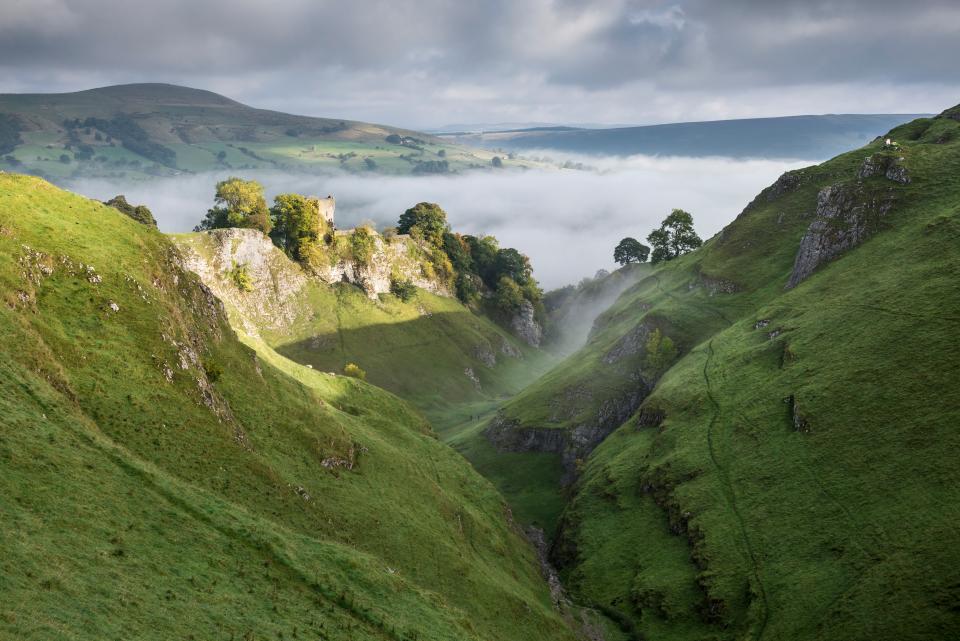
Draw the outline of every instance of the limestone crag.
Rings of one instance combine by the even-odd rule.
[[[543,332],[542,328],[535,318],[535,311],[533,306],[528,300],[523,300],[520,309],[513,317],[510,323],[510,327],[514,335],[533,347],[539,347],[541,342]]]
[[[893,193],[889,192],[879,194],[869,193],[859,184],[839,184],[824,188],[818,194],[815,219],[808,228],[801,242],[795,258],[794,266],[785,288],[791,289],[813,273],[819,266],[832,260],[848,250],[859,245],[879,229],[881,220],[889,211],[894,201]]]

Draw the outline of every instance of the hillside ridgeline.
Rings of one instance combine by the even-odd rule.
[[[822,164],[786,173],[752,201],[737,219],[698,250],[660,265],[628,290],[594,324],[587,344],[505,405],[496,416],[473,428],[460,445],[466,454],[486,463],[498,456],[528,470],[521,485],[491,476],[516,508],[536,494],[550,510],[517,510],[518,517],[554,533],[552,555],[573,595],[618,621],[626,639],[924,639],[953,637],[960,631],[960,561],[957,530],[960,479],[951,453],[960,445],[960,354],[955,337],[960,324],[960,123],[953,109],[936,118],[913,120],[868,145]]]

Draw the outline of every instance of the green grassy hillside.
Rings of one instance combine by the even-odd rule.
[[[599,319],[590,343],[506,405],[497,420],[476,427],[474,444],[484,429],[517,458],[533,455],[537,469],[551,456],[555,470],[530,476],[520,501],[535,488],[565,499],[555,484],[562,455],[536,451],[585,427],[610,428],[611,407],[638,404],[632,415],[575,467],[580,480],[570,488],[552,553],[575,596],[618,620],[626,637],[638,639],[950,639],[960,634],[960,480],[953,454],[960,445],[960,349],[955,339],[960,323],[960,124],[954,116],[913,121],[890,132],[901,148],[887,148],[880,140],[823,164],[789,173],[759,195],[732,224],[695,252],[660,267],[628,291]],[[677,356],[658,367],[647,340],[654,328],[675,341]],[[792,288],[785,287],[801,264],[801,245],[828,259]],[[560,511],[538,516],[548,523]]]
[[[519,536],[499,495],[457,455],[438,442],[428,425],[400,399],[371,385],[296,365],[253,337],[239,343],[218,300],[179,264],[178,253],[166,236],[98,203],[59,190],[37,178],[0,173],[0,391],[0,639],[569,639],[566,625],[555,612],[532,551]]]
[[[494,152],[477,150],[413,131],[355,121],[299,116],[249,107],[212,92],[164,84],[137,84],[106,87],[65,94],[0,94],[0,167],[15,171],[35,173],[53,179],[85,177],[140,178],[189,172],[244,170],[322,171],[326,169],[397,174],[446,172],[490,167]],[[505,165],[524,165],[522,161],[503,160]]]
[[[472,312],[454,298],[438,295],[420,287],[408,302],[388,293],[370,298],[360,287],[347,283],[328,284],[310,275],[256,231],[232,230],[225,241],[222,232],[179,234],[172,237],[207,284],[226,305],[234,327],[246,334],[258,337],[287,358],[320,371],[338,373],[349,363],[357,364],[367,373],[367,380],[404,398],[426,414],[442,433],[449,423],[480,413],[510,397],[547,369],[554,359],[548,354],[529,347],[485,316]],[[249,266],[252,283],[250,291],[241,291],[230,276],[236,264]]]

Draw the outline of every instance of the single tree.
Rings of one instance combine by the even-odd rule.
[[[653,247],[652,262],[657,263],[673,259],[701,246],[703,242],[696,233],[693,227],[693,219],[691,214],[680,209],[673,209],[658,229],[652,231],[647,238]]]
[[[503,167],[503,163],[501,157],[497,156],[494,156],[491,160],[491,165],[495,168],[501,168]]]
[[[444,234],[449,231],[446,212],[437,204],[433,203],[421,202],[406,211],[400,216],[397,227],[398,233],[418,235],[435,247],[443,248],[444,240]]]
[[[650,253],[650,248],[631,237],[626,237],[621,240],[616,247],[613,254],[614,260],[621,265],[625,265],[636,262],[641,263],[646,262]]]
[[[253,180],[247,181],[234,176],[216,184],[215,200],[216,206],[209,210],[205,218],[194,230],[198,231],[229,227],[237,227],[258,229],[264,233],[269,233],[272,228],[269,211],[265,199],[262,185]]]

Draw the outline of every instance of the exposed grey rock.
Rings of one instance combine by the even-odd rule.
[[[593,418],[570,429],[543,427],[522,427],[518,420],[508,418],[501,412],[496,415],[484,432],[487,439],[500,451],[518,452],[543,452],[559,454],[564,471],[562,483],[571,484],[577,477],[578,460],[584,460],[596,446],[621,425],[634,413],[652,389],[652,385],[642,384],[630,388],[624,395],[602,401]]]
[[[501,337],[500,352],[505,355],[512,358],[523,359],[523,353],[505,338]]]
[[[860,185],[841,185],[825,187],[818,193],[815,219],[810,225],[800,244],[795,260],[793,269],[785,288],[790,290],[810,275],[821,265],[832,260],[849,249],[857,246],[879,229],[881,220],[889,211],[894,201],[891,193],[880,195],[866,193]]]
[[[480,380],[477,376],[472,368],[468,367],[464,368],[464,373],[467,378],[471,380],[477,390],[479,391],[482,389]]]
[[[653,328],[648,322],[644,321],[619,339],[602,358],[602,362],[606,364],[613,364],[627,357],[639,354],[644,350]]]
[[[476,345],[473,350],[475,358],[489,368],[495,367],[496,363],[496,354],[489,343],[483,342]]]
[[[524,300],[521,305],[521,309],[515,314],[511,320],[510,325],[512,333],[532,347],[539,347],[542,337],[542,328],[536,320],[533,306],[529,301]]]
[[[706,290],[709,296],[713,296],[719,294],[732,294],[742,290],[741,286],[730,280],[718,277],[709,276],[701,273],[698,280]]]
[[[908,184],[910,181],[909,173],[906,167],[902,163],[903,158],[896,157],[885,154],[874,154],[864,159],[856,177],[860,179],[864,179],[879,175],[900,184]]]
[[[788,171],[781,175],[769,189],[767,192],[767,201],[773,201],[786,193],[792,191],[798,187],[802,181],[802,175],[796,171]]]
[[[766,327],[770,324],[770,320],[768,319],[761,319],[757,321],[756,321],[754,325],[754,329],[761,329]]]

